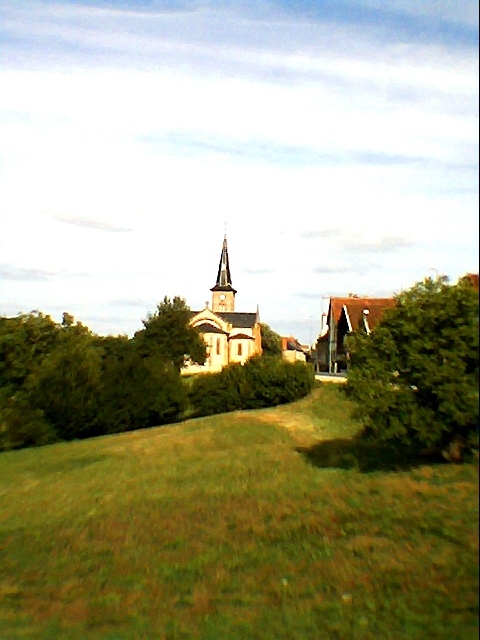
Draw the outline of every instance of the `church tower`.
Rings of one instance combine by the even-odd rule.
[[[225,234],[223,242],[219,266],[215,286],[211,288],[212,294],[212,312],[234,312],[235,298],[236,291],[232,285],[230,270],[226,235]]]

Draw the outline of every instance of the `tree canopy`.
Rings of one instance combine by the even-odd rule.
[[[350,338],[351,362],[346,390],[350,397],[356,401],[356,414],[365,424],[365,434],[381,440],[391,440],[428,447],[441,448],[456,438],[467,439],[478,427],[479,339],[478,328],[479,313],[478,295],[469,282],[464,280],[451,287],[445,279],[427,279],[396,297],[396,307],[387,311],[376,330],[368,336],[356,331]]]
[[[190,357],[195,363],[204,364],[206,357],[206,349],[204,341],[198,331],[189,324],[191,317],[191,312],[184,299],[176,295],[172,300],[166,296],[158,305],[155,312],[142,321],[145,328],[135,334],[134,339],[143,354],[154,355],[167,362],[171,362],[176,369],[180,370],[186,357]]]
[[[265,323],[261,323],[260,327],[261,329],[261,339],[262,353],[267,356],[282,356],[282,349],[281,336],[277,333],[271,329],[269,325]]]
[[[191,313],[184,300],[178,297],[171,300],[165,297],[155,312],[143,322],[144,328],[131,339],[126,336],[97,336],[68,313],[63,314],[62,323],[56,323],[49,316],[36,312],[12,318],[0,317],[0,450],[150,427],[178,420],[186,408],[187,394],[179,373],[186,354],[202,364],[205,358],[205,345],[199,333],[189,325]]]

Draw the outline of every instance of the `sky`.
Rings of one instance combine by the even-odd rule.
[[[39,309],[59,322],[65,310],[100,335],[134,334],[164,296],[182,296],[193,310],[200,310],[210,301],[226,228],[237,312],[260,310],[260,318],[278,332],[311,344],[316,339],[329,296],[356,295],[391,296],[430,276],[447,275],[452,282],[468,272],[478,272],[478,2],[474,0],[256,0],[58,1],[0,0],[0,315],[11,316]]]

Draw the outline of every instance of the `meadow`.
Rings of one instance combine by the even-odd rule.
[[[319,384],[310,397],[282,407],[218,415],[157,428],[0,454],[0,639],[132,639],[273,640],[288,639],[467,639],[478,638],[478,460],[457,466],[358,443],[354,438],[360,427],[350,417],[350,406],[336,385]]]

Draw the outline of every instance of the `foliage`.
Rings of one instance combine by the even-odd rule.
[[[52,350],[58,339],[60,328],[49,316],[37,311],[10,318],[0,316],[0,388],[4,390],[9,389],[12,393],[21,387],[35,366]]]
[[[443,279],[427,279],[397,297],[396,307],[388,311],[375,331],[371,335],[353,334],[351,342],[351,363],[346,391],[357,404],[356,413],[365,426],[365,435],[386,441],[390,440],[432,448],[442,448],[458,436],[465,440],[478,426],[478,297],[468,282],[462,281],[452,287]]]
[[[12,396],[3,396],[0,400],[0,450],[8,450],[31,446],[39,446],[55,442],[57,438],[54,430],[45,418],[43,411],[32,407],[27,394],[20,392]]]
[[[314,379],[313,371],[311,367],[303,363],[289,363],[275,357],[257,356],[248,360],[244,365],[235,364],[227,366],[219,373],[197,375],[192,381],[189,396],[190,404],[194,415],[209,415],[241,409],[249,409],[272,406],[290,402],[305,396],[312,390]]]
[[[102,430],[106,433],[114,433],[150,427],[176,421],[186,407],[186,392],[178,371],[169,364],[155,357],[143,358],[132,341],[117,345],[115,355],[111,355],[104,360],[98,404],[98,415]],[[109,348],[113,346],[110,340]]]
[[[260,323],[261,333],[261,339],[262,353],[267,356],[282,356],[282,347],[281,336],[277,333],[271,329],[269,325],[265,323]]]
[[[244,367],[249,392],[245,400],[243,408],[250,409],[268,406],[274,406],[294,401],[309,394],[313,388],[314,378],[313,368],[302,362],[291,363],[275,357],[255,357],[247,361]]]
[[[184,299],[176,296],[171,300],[167,296],[158,304],[155,313],[149,315],[147,319],[143,321],[144,329],[136,333],[134,338],[143,354],[160,358],[163,362],[170,362],[178,371],[182,367],[186,357],[190,357],[193,362],[204,364],[206,357],[206,350],[204,342],[198,331],[189,324],[191,317],[191,312]]]
[[[186,408],[186,392],[178,370],[169,360],[175,349],[168,354],[165,347],[156,349],[149,329],[145,330],[148,338],[131,340],[124,336],[98,337],[68,313],[64,313],[61,325],[56,323],[49,317],[37,311],[14,318],[0,318],[0,450],[4,450],[49,443],[58,440],[68,440],[153,426],[177,421]],[[173,307],[185,311],[180,301],[174,300]],[[194,347],[199,335],[195,334],[192,343]]]
[[[1,424],[0,449],[5,449],[44,444],[65,437],[79,437],[88,426],[84,421],[88,407],[92,402],[91,388],[85,387],[81,372],[85,364],[82,350],[78,348],[80,339],[84,347],[88,344],[91,335],[88,329],[79,323],[75,324],[73,316],[65,313],[61,325],[54,322],[49,316],[37,311],[11,318],[0,318],[0,418]]]
[[[101,353],[92,343],[87,336],[79,336],[75,334],[61,340],[57,347],[47,355],[26,381],[25,388],[31,406],[42,411],[46,419],[55,431],[57,438],[66,440],[97,435],[99,431],[98,420],[99,393],[101,374]]]
[[[245,373],[242,365],[236,363],[228,366],[217,373],[200,374],[192,377],[189,390],[189,402],[192,416],[205,416],[237,410],[242,408],[247,394]]]

